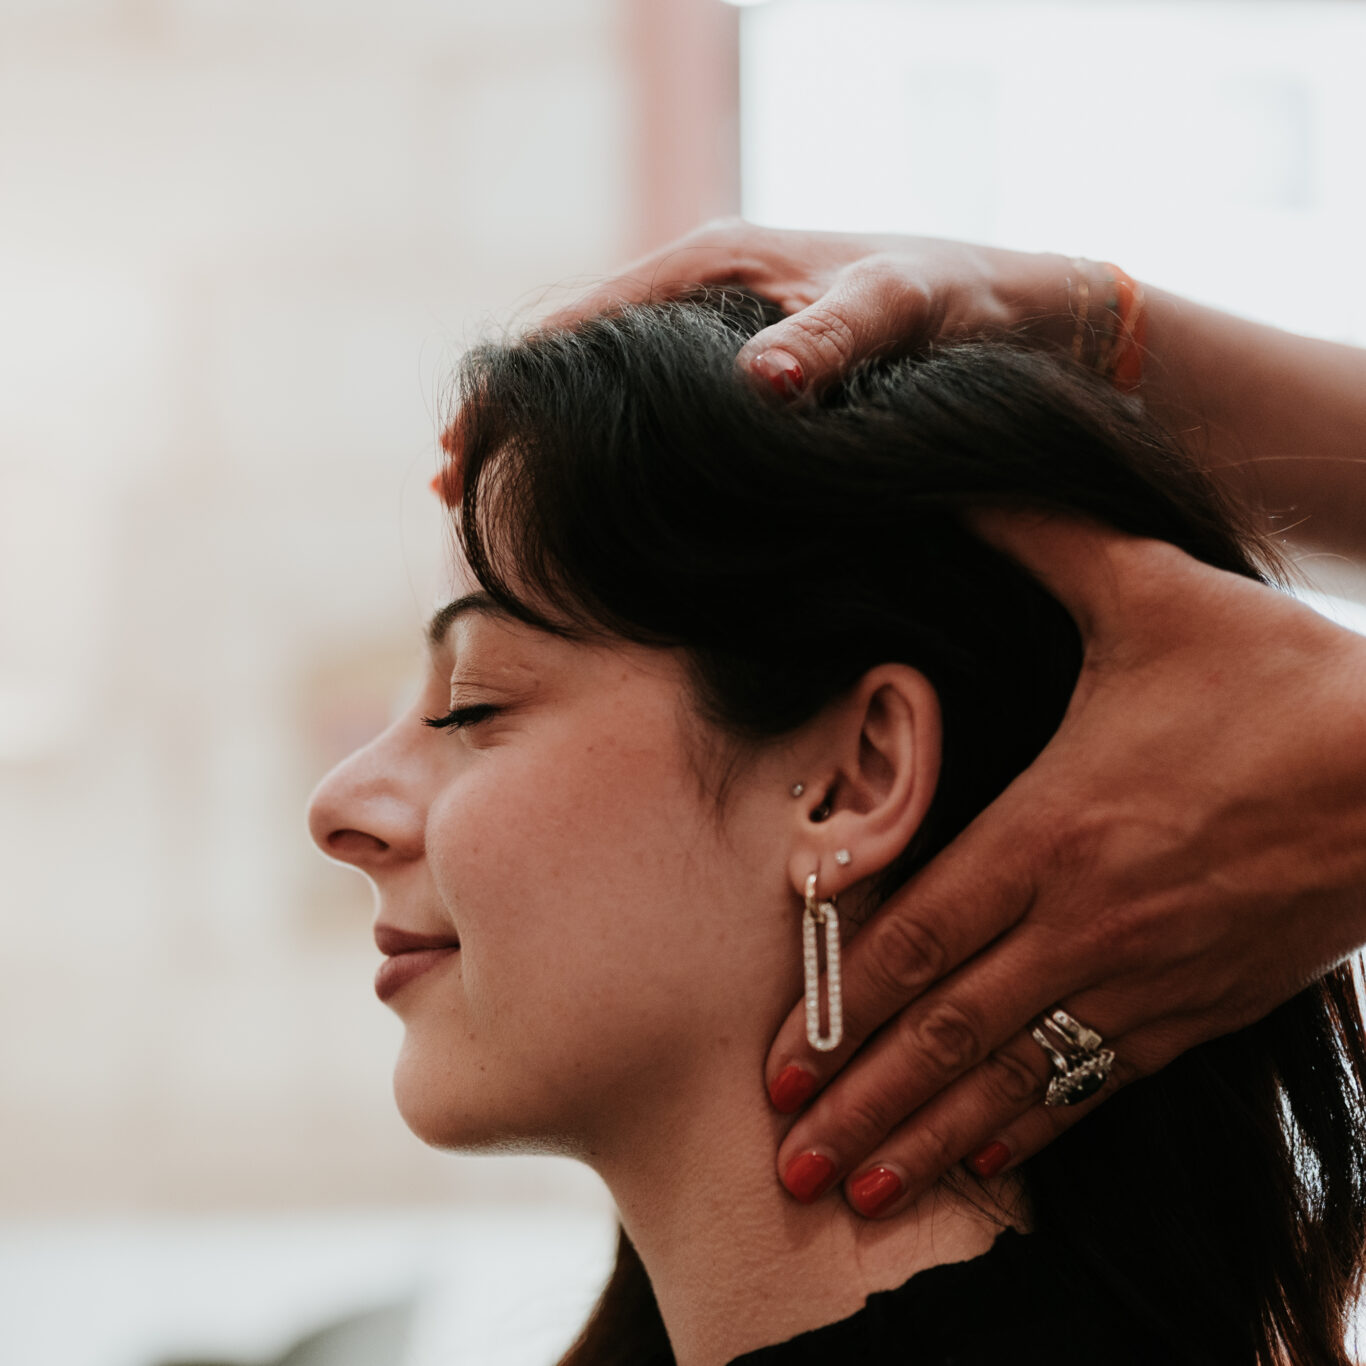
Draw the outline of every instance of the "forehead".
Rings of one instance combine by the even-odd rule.
[[[435,646],[459,624],[488,623],[504,631],[542,640],[586,643],[589,639],[604,642],[611,648],[613,638],[608,633],[595,630],[591,622],[586,625],[563,612],[553,603],[544,603],[536,590],[526,591],[514,566],[505,585],[508,598],[500,602],[487,591],[470,567],[461,545],[457,541],[449,561],[446,578],[448,587],[429,623],[428,640]],[[495,573],[509,573],[507,566],[499,565]],[[626,640],[619,640],[623,650],[629,644]]]
[[[457,548],[447,577],[448,587],[428,621],[425,635],[433,656],[442,656],[455,649],[458,641],[462,651],[475,631],[482,641],[486,637],[517,646],[521,656],[530,648],[539,657],[583,649],[577,643],[527,622],[510,612],[486,592]]]
[[[516,648],[519,658],[535,659],[538,667],[551,667],[580,677],[606,669],[624,678],[633,676],[652,687],[664,687],[679,694],[686,713],[695,710],[691,669],[682,649],[646,645],[610,635],[596,635],[590,639],[569,637],[540,628],[508,613],[485,592],[457,543],[451,558],[447,580],[449,597],[443,597],[428,622],[428,641],[434,653],[446,651],[471,628],[477,628],[481,639]]]
[[[435,609],[428,621],[425,634],[429,646],[435,650],[444,646],[454,624],[459,620],[490,619],[508,621],[507,617],[486,594],[470,569],[462,551],[457,544],[451,560],[445,590],[438,598]]]

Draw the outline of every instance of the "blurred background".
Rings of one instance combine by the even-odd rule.
[[[774,225],[916,231],[1117,260],[1134,275],[1274,324],[1366,343],[1366,277],[1356,263],[1366,221],[1366,6],[1357,0],[766,0],[64,0],[0,0],[0,1144],[0,1360],[58,1366],[167,1366],[173,1362],[549,1363],[575,1332],[611,1258],[612,1211],[596,1180],[564,1161],[440,1157],[406,1133],[389,1094],[398,1023],[373,997],[369,892],[307,843],[302,809],[318,776],[387,721],[415,677],[418,631],[441,585],[442,523],[428,490],[444,386],[459,349],[487,329],[517,322],[704,218],[735,211]],[[1345,566],[1312,562],[1325,609],[1358,624],[1360,583]]]

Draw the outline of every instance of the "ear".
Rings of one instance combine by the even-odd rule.
[[[803,747],[807,771],[822,778],[806,784],[808,796],[799,813],[788,870],[795,890],[802,896],[809,873],[816,872],[821,895],[836,895],[884,870],[903,852],[925,817],[937,784],[941,750],[941,717],[937,694],[923,674],[903,664],[886,664],[869,671],[852,690],[817,717]]]

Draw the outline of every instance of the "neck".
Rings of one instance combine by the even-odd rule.
[[[593,1161],[615,1197],[624,1227],[648,1272],[679,1366],[720,1366],[736,1356],[857,1313],[870,1293],[898,1287],[921,1268],[972,1258],[988,1249],[1003,1224],[940,1185],[911,1209],[890,1220],[864,1221],[848,1207],[837,1188],[809,1207],[796,1204],[779,1185],[775,1171],[776,1147],[788,1123],[768,1109],[754,1058],[727,1070],[713,1059],[698,1084],[674,1090],[674,1103],[651,1106],[634,1134],[617,1133]],[[973,1193],[974,1202],[990,1209],[1016,1192],[998,1187]]]

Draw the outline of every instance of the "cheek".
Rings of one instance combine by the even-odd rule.
[[[573,734],[472,752],[430,812],[426,848],[435,888],[463,944],[457,965],[437,995],[415,1001],[405,1014],[405,1043],[396,1077],[400,1109],[419,1136],[442,1147],[484,1147],[529,1140],[570,1152],[597,1141],[606,1116],[618,1117],[623,1094],[647,1107],[678,1078],[660,1076],[660,1058],[697,1057],[696,1040],[717,1029],[737,988],[714,969],[740,907],[726,901],[727,867],[712,812],[681,749],[670,738],[673,727],[641,724],[576,740]]]
[[[713,799],[702,790],[678,724],[673,695],[655,704],[605,691],[595,708],[508,733],[506,740],[456,753],[427,813],[426,855],[430,886],[463,945],[443,980],[414,989],[404,1008],[405,1040],[394,1080],[400,1109],[413,1131],[436,1146],[467,1149],[527,1146],[584,1157],[666,1112],[698,1084],[711,1085],[718,1058],[743,1051],[757,1073],[764,1047],[799,990],[797,925],[770,802],[731,805],[722,831]]]
[[[698,907],[722,917],[716,896],[725,871],[719,864],[710,810],[670,726],[643,716],[633,723],[593,729],[594,738],[554,733],[477,752],[431,814],[428,849],[438,890],[462,939],[462,980],[472,1024],[495,1028],[508,1040],[570,1028],[582,1046],[588,1011],[610,1006],[602,1027],[620,1032],[628,1015],[642,1029],[702,953]]]

